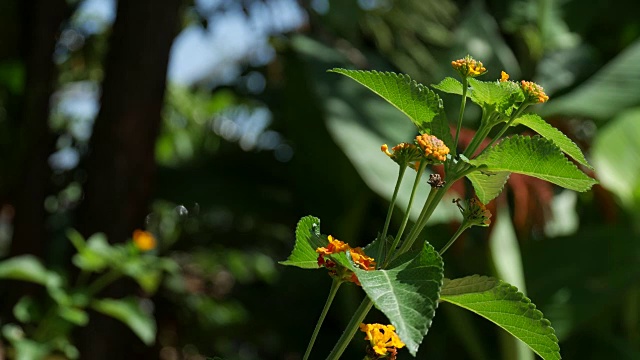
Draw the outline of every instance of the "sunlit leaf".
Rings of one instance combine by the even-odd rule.
[[[281,261],[280,264],[284,265],[295,266],[308,269],[315,269],[319,268],[317,261],[318,257],[316,250],[319,247],[326,246],[328,242],[325,237],[321,236],[320,231],[320,220],[312,216],[306,216],[299,221],[296,230],[296,240],[293,251],[286,261]]]
[[[406,253],[390,264],[389,269],[382,270],[368,271],[353,268],[364,290],[371,299],[376,307],[386,315],[411,354],[415,356],[419,346],[431,325],[435,312],[443,279],[443,263],[440,256],[431,245],[427,243],[419,253]]]
[[[549,124],[537,114],[527,114],[517,118],[512,125],[524,125],[535,131],[543,137],[551,141],[564,152],[579,163],[593,170],[593,168],[587,161],[579,147],[570,139],[559,130]]]
[[[531,137],[519,136],[513,136],[502,141],[495,146],[487,150],[475,159],[469,161],[476,166],[486,166],[487,171],[499,172],[504,171],[523,174],[535,177],[575,191],[586,191],[597,182],[585,174],[566,158],[558,147],[552,142],[538,136]]]
[[[462,95],[463,89],[462,83],[456,79],[449,77],[445,77],[440,83],[431,85],[434,88],[443,92],[458,95]],[[467,92],[467,97],[469,97],[471,93]]]
[[[57,274],[45,268],[38,259],[31,255],[21,255],[0,262],[0,279],[6,279],[26,281],[36,283],[45,286],[49,285],[53,286],[61,284],[62,280]]]
[[[461,307],[471,311],[491,321],[525,343],[537,354],[545,360],[556,360],[561,359],[558,340],[550,323],[529,299],[512,286],[502,281],[492,278],[475,275],[463,278],[451,280],[445,279],[441,294],[441,300]]]

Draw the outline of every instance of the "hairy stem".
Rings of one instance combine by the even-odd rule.
[[[373,305],[373,303],[369,297],[367,296],[361,303],[354,313],[347,327],[336,344],[327,358],[327,360],[338,360],[344,351],[355,334],[357,330],[359,325],[364,319],[370,310]]]
[[[381,237],[382,245],[377,255],[377,259],[380,259],[383,253],[384,247],[385,242],[386,244],[386,238],[392,214],[395,207],[396,198],[399,191],[400,186],[406,170],[406,165],[400,165],[399,172],[395,187],[389,207]],[[411,204],[412,199],[411,197],[410,204]],[[413,197],[413,192],[411,196]]]
[[[468,81],[466,77],[463,77],[462,80],[462,99],[461,103],[459,116],[458,118],[457,127],[454,144],[454,149],[452,150],[456,151],[459,138],[460,131],[466,104],[466,98],[468,86]]]
[[[443,255],[448,249],[457,239],[464,231],[470,227],[467,223],[463,221],[463,222],[451,238],[444,246],[439,252],[440,255]]]

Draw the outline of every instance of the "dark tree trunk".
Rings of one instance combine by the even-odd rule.
[[[14,233],[11,249],[11,255],[32,254],[42,258],[46,253],[49,236],[46,229],[46,213],[44,207],[44,200],[51,191],[51,171],[48,164],[48,158],[54,149],[55,138],[50,131],[48,123],[50,109],[49,105],[57,74],[56,68],[52,59],[59,31],[67,13],[66,0],[33,0],[23,3],[24,17],[26,21],[24,29],[27,33],[25,51],[26,77],[22,119],[17,146],[18,163],[21,168],[21,179],[16,186]]]
[[[88,177],[85,186],[85,198],[79,210],[80,228],[86,236],[96,232],[104,232],[112,243],[122,242],[130,237],[134,229],[143,227],[151,196],[155,166],[154,155],[155,143],[160,126],[170,48],[178,29],[181,0],[123,0],[118,3],[117,15],[110,41],[110,48],[106,59],[101,108],[95,123],[86,168]],[[125,326],[112,319],[93,314],[89,326],[79,332],[80,339],[78,343],[83,359],[138,359],[144,347]],[[106,296],[119,297],[126,295],[131,289],[122,283],[117,283],[106,291]]]

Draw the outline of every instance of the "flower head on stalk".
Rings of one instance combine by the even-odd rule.
[[[461,77],[466,78],[470,77],[473,78],[482,75],[487,72],[487,69],[483,66],[482,62],[478,61],[474,59],[469,54],[464,58],[453,61],[451,64],[454,70],[455,70],[459,73]]]
[[[462,214],[465,222],[470,226],[481,226],[485,227],[490,225],[491,221],[490,219],[492,215],[490,211],[486,209],[485,205],[480,202],[477,198],[473,198],[468,200],[466,208],[459,203],[461,203],[461,199],[454,200]]]
[[[376,263],[373,258],[367,256],[361,248],[352,248],[347,244],[329,235],[328,238],[329,243],[327,247],[318,247],[315,252],[319,254],[317,262],[319,266],[327,268],[331,277],[343,281],[352,282],[361,287],[361,285],[355,273],[349,269],[341,266],[331,259],[326,257],[328,256],[349,251],[352,259],[356,266],[363,270],[375,270]]]
[[[508,81],[509,77],[509,74],[504,71],[501,71],[501,77],[500,82],[504,82]]]
[[[383,144],[381,147],[381,151],[385,153],[388,157],[401,166],[409,166],[414,168],[413,164],[421,159],[421,152],[416,145],[408,143],[403,142],[393,147],[391,153],[387,144]]]
[[[404,347],[405,345],[395,332],[395,328],[393,325],[371,324],[360,323],[360,330],[366,334],[365,339],[370,341],[370,345],[367,349],[367,359],[378,359],[387,358],[392,360],[396,360],[397,349]]]
[[[429,161],[433,163],[437,163],[444,162],[449,154],[450,150],[444,143],[443,141],[439,139],[435,136],[427,134],[417,135],[415,140],[417,144],[422,151],[422,155]]]
[[[523,91],[526,100],[535,103],[543,103],[548,101],[549,97],[545,93],[543,88],[539,85],[533,82],[526,81],[522,80],[521,83],[521,87]]]

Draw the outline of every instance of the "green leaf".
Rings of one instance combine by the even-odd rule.
[[[78,308],[67,306],[58,306],[57,313],[59,316],[69,322],[79,326],[83,326],[87,324],[89,320],[88,314],[83,310]]]
[[[93,301],[91,307],[95,310],[101,313],[114,318],[124,323],[148,346],[152,345],[155,341],[156,331],[156,326],[155,319],[141,309],[138,299],[132,298],[126,298],[124,299],[98,299]]]
[[[320,221],[318,218],[311,216],[306,216],[299,221],[296,228],[296,240],[293,251],[287,260],[278,262],[283,265],[294,266],[307,269],[315,269],[319,268],[317,263],[318,255],[316,252],[317,247],[325,247],[328,243],[327,238],[320,234]]]
[[[0,279],[6,279],[26,281],[36,283],[45,286],[61,286],[62,280],[58,274],[48,270],[42,265],[38,259],[31,255],[22,255],[5,260],[0,263]]]
[[[423,134],[425,132],[431,134],[431,122],[441,113],[442,103],[439,97],[432,91],[425,86],[414,81],[407,75],[388,72],[349,70],[337,68],[328,71],[341,74],[351,78],[369,89],[383,98],[398,109],[407,115]]]
[[[552,142],[538,136],[531,137],[519,136],[515,136],[505,139],[495,146],[487,150],[475,159],[469,161],[474,166],[487,166],[485,170],[497,172],[505,171],[523,174],[539,178],[569,189],[582,192],[587,190],[597,182],[582,172],[562,154],[561,150]]]
[[[461,82],[454,78],[450,77],[445,77],[440,83],[430,85],[434,88],[443,92],[462,96],[463,86]],[[467,91],[467,97],[470,97],[470,93]]]
[[[517,288],[495,278],[474,275],[465,278],[450,280],[445,278],[440,299],[471,311],[491,321],[528,345],[531,349],[545,360],[556,360],[561,359],[558,341],[554,331],[549,322],[530,300],[517,290]]]
[[[514,122],[514,126],[520,124],[526,126],[535,131],[543,137],[551,141],[564,152],[579,163],[591,169],[594,169],[587,161],[579,147],[575,143],[559,130],[549,124],[537,114],[527,114],[518,118]]]
[[[80,269],[91,272],[99,272],[106,268],[111,263],[119,263],[112,261],[115,255],[114,247],[109,244],[105,234],[101,233],[95,233],[87,240],[85,245],[79,244],[78,253],[74,255],[72,261]],[[73,238],[70,233],[70,238]]]
[[[481,81],[471,78],[469,80],[471,100],[482,107],[486,107],[489,106],[497,110],[506,115],[510,114],[510,110],[516,102],[520,102],[524,100],[524,97],[522,91],[518,85],[512,82],[485,81]]]
[[[443,263],[440,256],[430,244],[426,243],[419,253],[407,253],[392,262],[389,269],[381,270],[367,271],[352,267],[362,285],[362,287],[378,309],[384,313],[395,327],[400,338],[406,345],[410,353],[415,356],[419,346],[431,325],[438,304],[438,300],[443,278]]]
[[[478,198],[483,204],[487,204],[501,193],[508,178],[511,173],[506,171],[496,172],[475,171],[467,175],[467,177],[471,182]]]

